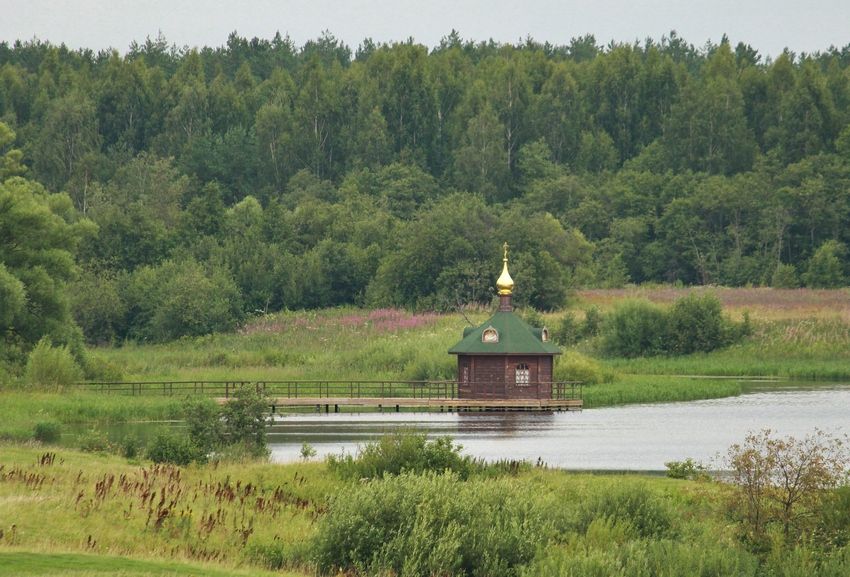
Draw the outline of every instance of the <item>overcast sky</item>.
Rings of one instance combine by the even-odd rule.
[[[707,1],[661,0],[306,0],[298,1],[278,0],[0,0],[0,40],[6,41],[38,39],[97,50],[112,47],[124,53],[132,40],[140,41],[161,31],[169,42],[182,46],[223,46],[229,33],[236,30],[241,36],[271,38],[277,30],[288,35],[298,46],[327,29],[354,49],[367,36],[376,41],[401,41],[410,37],[431,47],[454,28],[466,39],[514,42],[529,35],[538,40],[564,45],[573,37],[593,33],[599,42],[657,39],[673,30],[690,43],[701,46],[709,39],[717,43],[725,32],[734,43],[745,41],[765,55],[776,56],[786,47],[797,53],[828,49],[832,45],[840,47],[850,44],[850,0],[719,0]]]

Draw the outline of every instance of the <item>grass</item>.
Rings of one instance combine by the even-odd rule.
[[[29,551],[0,551],[0,577],[65,577],[95,577],[121,575],[123,577],[253,577],[298,575],[294,573],[267,572],[255,569],[251,570],[230,570],[216,567],[209,564],[192,564],[179,562],[79,553],[48,553]]]
[[[494,468],[473,474],[465,482],[453,476],[411,475],[370,480],[346,480],[321,463],[297,463],[274,466],[258,462],[218,463],[178,468],[62,449],[47,453],[42,447],[0,444],[0,575],[124,576],[170,576],[313,575],[323,566],[328,574],[361,574],[354,562],[335,563],[342,558],[360,559],[365,565],[425,568],[408,574],[456,574],[431,563],[455,564],[460,555],[475,557],[469,562],[479,569],[489,562],[494,575],[573,575],[646,574],[647,559],[654,575],[768,575],[798,558],[821,559],[835,570],[828,575],[847,574],[850,556],[826,542],[816,551],[781,542],[779,534],[771,554],[761,558],[746,548],[741,527],[727,507],[731,488],[713,481],[684,481],[633,474],[611,475],[572,473],[530,466]],[[816,567],[808,562],[802,569],[786,574],[817,575]],[[515,569],[500,564],[499,559],[512,560]],[[514,552],[513,543],[524,547],[521,555]],[[742,571],[718,570],[722,567],[743,567]],[[632,569],[626,572],[618,569],[620,562]],[[524,515],[528,526],[516,521]]]
[[[739,382],[732,380],[709,380],[684,377],[674,377],[663,375],[630,375],[621,375],[615,382],[588,385],[583,388],[584,407],[588,409],[609,406],[655,402],[677,402],[727,397],[740,395],[742,390]]]
[[[4,443],[0,449],[0,575],[106,575],[120,570],[122,575],[228,575],[262,574],[255,570],[285,570],[302,574],[314,572],[308,545],[319,528],[334,495],[350,485],[318,462],[277,465],[254,463],[195,465],[183,468],[128,461],[113,455],[82,453],[67,449],[46,452],[44,448]],[[510,484],[553,503],[570,494],[571,507],[580,503],[580,497],[601,494],[619,487],[636,483],[683,503],[690,498],[691,486],[660,478],[645,479],[571,474],[530,468],[521,470]]]

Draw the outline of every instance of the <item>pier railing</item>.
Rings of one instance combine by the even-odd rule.
[[[176,396],[199,395],[220,398],[231,398],[241,387],[252,387],[270,397],[295,399],[300,398],[407,398],[444,400],[471,396],[474,389],[475,398],[506,399],[504,384],[445,381],[309,380],[264,381],[232,380],[213,381],[205,380],[190,381],[184,380],[169,381],[105,381],[77,383],[74,388],[95,393],[134,396]],[[523,398],[550,398],[556,400],[578,400],[582,398],[582,383],[577,381],[532,382],[522,387]],[[512,394],[506,398],[520,398]]]

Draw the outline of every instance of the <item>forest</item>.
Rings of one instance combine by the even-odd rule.
[[[327,33],[298,47],[288,37],[246,39],[233,32],[221,48],[183,49],[158,36],[120,51],[73,50],[38,40],[0,43],[0,361],[18,367],[42,336],[78,349],[83,343],[156,342],[232,329],[249,317],[276,311],[345,305],[441,310],[490,301],[504,241],[510,242],[517,303],[545,311],[564,307],[571,288],[619,287],[629,283],[836,288],[847,284],[850,271],[850,47],[765,58],[745,43],[695,46],[673,33],[659,40],[602,46],[589,34],[561,46],[527,40],[516,44],[468,41],[453,32],[432,49],[412,41],[384,44],[365,39],[355,51]]]

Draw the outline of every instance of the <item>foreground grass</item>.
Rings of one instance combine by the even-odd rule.
[[[770,554],[760,555],[746,547],[736,514],[728,508],[731,487],[712,481],[683,481],[638,475],[577,474],[522,465],[475,469],[465,481],[455,474],[410,473],[368,480],[338,476],[324,464],[304,463],[271,466],[263,463],[214,464],[181,468],[63,450],[48,453],[41,447],[4,444],[0,446],[0,575],[70,575],[193,576],[286,575],[344,574],[473,575],[521,576],[684,575],[760,577],[766,575],[843,577],[850,568],[850,548],[844,543],[802,544],[782,541],[781,533],[774,533]]]
[[[335,495],[360,483],[343,481],[318,462],[277,465],[254,463],[196,465],[183,468],[128,461],[112,455],[81,453],[64,449],[48,453],[43,447],[2,444],[0,454],[0,575],[260,575],[260,570],[283,569],[300,574],[315,572],[310,545]],[[718,492],[717,485],[702,486],[658,478],[599,476],[534,469],[521,470],[509,484],[520,492],[537,495],[555,520],[565,513],[551,506],[567,497],[572,508],[584,499],[626,486],[639,486],[678,506],[705,512],[715,507],[701,496]],[[498,480],[478,479],[483,488]]]
[[[43,577],[47,576],[56,577],[70,576],[77,577],[96,577],[120,575],[124,577],[255,577],[299,575],[295,573],[268,572],[255,569],[251,570],[227,570],[207,564],[192,564],[167,561],[78,553],[49,553],[29,551],[4,551],[0,548],[0,577]]]

